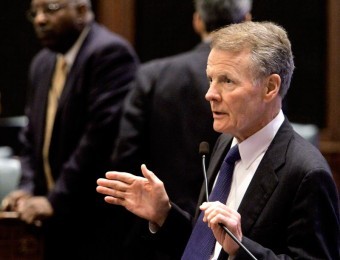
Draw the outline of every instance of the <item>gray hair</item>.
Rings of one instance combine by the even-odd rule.
[[[242,22],[244,23],[234,24],[213,32],[211,48],[214,48],[226,51],[237,52],[247,49],[251,50],[251,62],[250,67],[253,77],[254,83],[258,82],[263,79],[263,78],[272,74],[278,74],[281,78],[281,85],[279,93],[282,98],[284,98],[289,88],[294,68],[293,53],[292,55],[291,44],[288,38],[287,33],[284,28],[271,22]]]
[[[250,13],[252,6],[252,0],[195,0],[195,8],[201,17],[205,25],[207,32],[210,32],[219,28],[223,26],[228,25],[234,23],[238,23],[244,21],[246,13]]]

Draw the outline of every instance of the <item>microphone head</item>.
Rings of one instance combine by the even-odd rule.
[[[209,143],[204,141],[200,143],[199,148],[199,154],[201,155],[205,155],[209,154]]]

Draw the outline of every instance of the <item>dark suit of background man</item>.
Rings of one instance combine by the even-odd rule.
[[[196,11],[193,15],[193,25],[194,29],[203,41],[190,51],[170,57],[154,60],[143,64],[139,69],[136,80],[132,83],[131,91],[125,102],[117,146],[113,156],[114,164],[113,168],[140,174],[140,164],[145,163],[157,173],[159,178],[163,181],[171,199],[191,214],[194,212],[203,178],[201,163],[201,157],[198,152],[200,142],[206,141],[213,145],[218,135],[212,128],[212,118],[209,105],[203,97],[208,87],[208,83],[205,72],[207,58],[210,50],[209,43],[209,36],[210,32],[222,26],[248,19],[250,15],[251,1],[227,0],[214,0],[208,1],[196,0],[195,5]],[[147,245],[142,245],[144,252]],[[146,257],[150,259],[150,251]],[[150,250],[155,252],[155,247]]]
[[[192,223],[187,213],[172,202],[160,179],[144,165],[141,170],[145,178],[122,172],[108,172],[105,179],[98,179],[97,191],[106,195],[105,200],[109,203],[123,206],[135,214],[150,221],[150,234],[153,238],[155,247],[162,248],[179,259],[184,248],[183,260],[214,259],[251,259],[247,254],[222,228],[219,224],[226,226],[243,245],[258,259],[340,259],[340,234],[339,195],[329,166],[318,149],[295,132],[282,111],[282,101],[288,91],[294,69],[293,55],[287,33],[282,27],[270,22],[248,22],[229,25],[217,31],[212,35],[211,49],[207,63],[207,75],[210,85],[205,97],[210,103],[214,120],[213,125],[214,129],[221,134],[214,147],[207,173],[208,177],[208,191],[202,186],[196,214]],[[221,190],[228,198],[206,202],[206,194],[218,190],[220,177],[227,173],[220,167],[227,153],[233,146],[238,146],[240,154],[232,172],[230,191]],[[207,249],[204,237],[211,234],[211,247]],[[196,226],[202,227],[200,234],[195,237]],[[194,230],[190,238],[193,223]]]
[[[95,188],[97,178],[107,171],[114,142],[118,132],[118,120],[120,116],[122,102],[128,90],[127,84],[133,79],[139,62],[135,52],[127,41],[95,22],[94,17],[89,0],[33,0],[28,14],[32,21],[38,38],[44,47],[33,59],[30,69],[29,78],[31,89],[27,111],[29,122],[21,137],[23,148],[20,158],[22,163],[22,176],[18,190],[9,195],[6,200],[9,210],[18,210],[22,219],[30,223],[41,221],[45,236],[46,250],[46,259],[120,259],[121,237],[124,228],[122,224],[126,217],[121,215],[121,209],[109,209],[97,197]],[[54,186],[49,191],[46,184],[42,153],[44,141],[46,111],[48,104],[48,96],[57,56],[63,55],[67,64],[68,75],[61,95],[55,117],[48,158],[54,182]]]

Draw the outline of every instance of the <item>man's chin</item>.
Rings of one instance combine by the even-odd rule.
[[[219,133],[223,133],[223,129],[219,124],[215,124],[214,122],[213,127],[214,131],[218,132]]]
[[[50,49],[50,50],[55,52],[59,52],[59,49],[56,45],[49,42],[41,42],[41,45],[46,48]]]
[[[52,45],[51,39],[50,41],[48,38],[38,38],[39,41],[41,45],[45,47],[50,47],[48,46]]]

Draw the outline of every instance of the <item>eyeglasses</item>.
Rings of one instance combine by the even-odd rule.
[[[56,3],[49,3],[39,8],[33,8],[29,9],[26,13],[27,19],[31,22],[34,20],[37,15],[39,11],[39,9],[41,10],[43,14],[49,17],[53,15],[60,10],[66,7],[68,5],[65,3],[60,3],[54,2]]]

